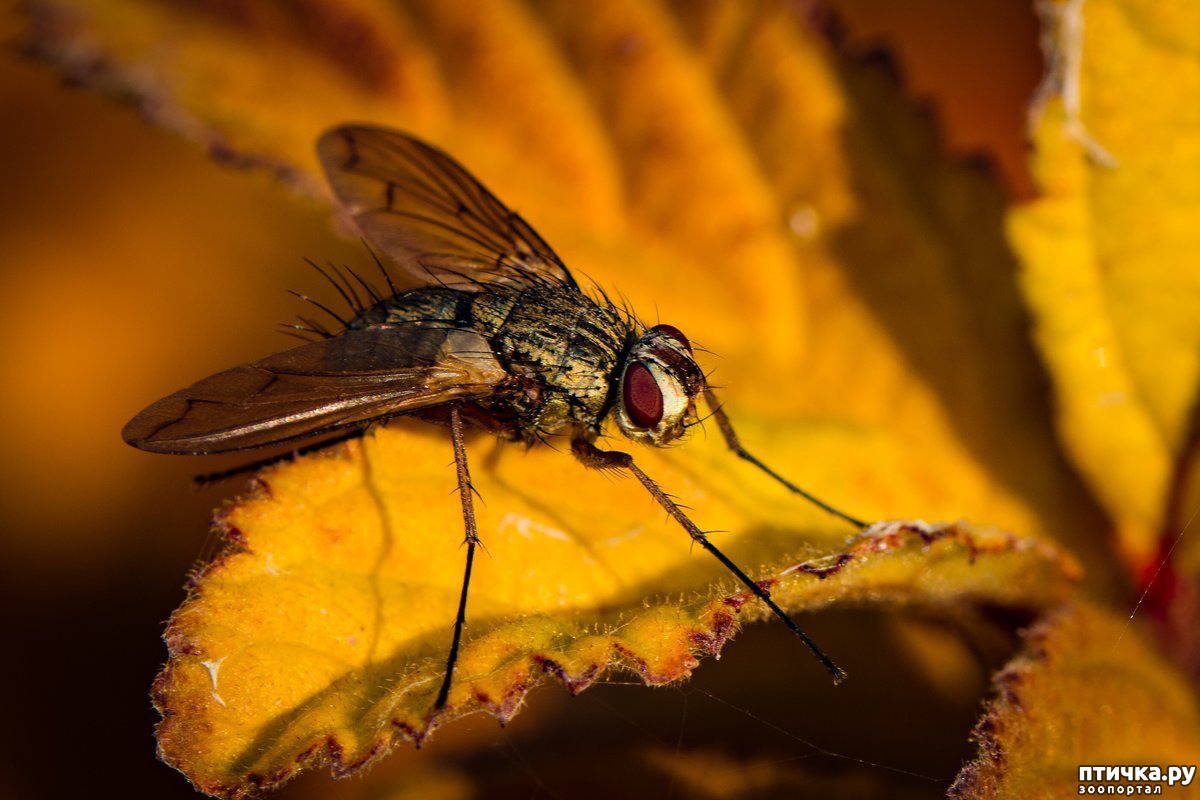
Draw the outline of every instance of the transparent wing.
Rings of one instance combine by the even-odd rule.
[[[122,434],[126,442],[146,451],[182,454],[208,454],[267,446],[368,422],[373,419],[407,413],[455,400],[491,395],[507,374],[491,353],[487,340],[473,332],[405,324],[353,330],[212,375],[149,406],[126,425]]]
[[[519,215],[508,208],[449,155],[398,131],[368,126],[342,126],[326,132],[317,143],[318,154],[334,192],[359,225],[365,237],[400,266],[424,281],[432,280],[460,289],[475,290],[492,281],[526,286],[538,282],[550,282],[578,287],[569,271],[547,243]]]

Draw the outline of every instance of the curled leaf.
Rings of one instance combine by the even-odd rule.
[[[631,671],[652,685],[688,676],[702,655],[716,655],[743,619],[763,617],[764,609],[723,575],[717,564],[656,513],[636,482],[607,479],[544,447],[520,454],[505,446],[492,468],[483,467],[488,440],[474,440],[475,482],[485,503],[478,512],[488,556],[480,561],[471,587],[470,624],[447,709],[435,720],[430,713],[441,677],[461,579],[461,520],[454,498],[447,437],[417,422],[385,428],[333,457],[310,457],[265,473],[252,496],[228,507],[219,521],[233,545],[201,574],[190,598],[173,616],[167,634],[172,659],[155,686],[161,754],[206,792],[233,795],[282,782],[304,764],[327,762],[341,775],[376,759],[403,736],[420,739],[435,725],[482,708],[504,721],[517,712],[528,689],[552,675],[576,693],[613,668]],[[639,455],[642,467],[689,501],[695,517],[736,531],[713,535],[736,560],[773,565],[757,571],[779,603],[794,613],[839,604],[913,605],[949,609],[965,603],[1038,609],[1059,604],[1079,575],[1075,563],[1045,543],[966,525],[881,524],[848,542],[840,535],[816,535],[793,522],[796,502],[763,478],[729,474],[729,453],[714,439],[677,451]],[[569,476],[570,493],[544,478],[551,473]],[[794,658],[809,658],[798,642]]]

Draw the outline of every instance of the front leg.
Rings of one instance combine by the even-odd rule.
[[[694,541],[711,554],[774,613],[792,632],[798,636],[833,676],[835,685],[845,678],[845,672],[839,667],[803,632],[795,621],[773,601],[769,592],[751,578],[710,541],[708,537],[658,485],[634,463],[633,457],[629,453],[601,450],[587,440],[581,438],[572,441],[572,452],[586,467],[603,470],[626,470],[633,474],[661,507],[680,524]]]
[[[780,475],[751,453],[742,445],[727,415],[711,389],[705,388],[705,398],[708,404],[728,447],[740,458],[752,464],[781,484],[823,510],[861,529],[865,529],[869,526],[867,522],[851,515],[821,500]]]

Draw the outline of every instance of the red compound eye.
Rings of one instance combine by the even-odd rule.
[[[623,381],[623,401],[626,414],[636,427],[646,429],[653,428],[663,417],[663,397],[655,379],[649,369],[641,362],[634,362],[626,369]]]
[[[686,336],[677,328],[668,324],[659,324],[650,329],[652,330],[661,333],[675,340],[681,344],[687,349],[689,353],[693,351],[690,343]]]

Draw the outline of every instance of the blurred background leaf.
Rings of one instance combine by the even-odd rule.
[[[1149,643],[1130,622],[1087,603],[1066,606],[1026,633],[1025,649],[994,678],[996,697],[973,733],[980,746],[980,755],[966,768],[949,794],[953,797],[1061,797],[1079,794],[1081,765],[1180,765],[1194,761],[1200,734],[1200,719],[1193,691],[1176,670],[1165,666]],[[1167,787],[1164,792],[1198,791],[1193,787]]]
[[[1169,539],[1186,518],[1166,519],[1185,510],[1171,507],[1172,479],[1178,465],[1195,458],[1196,394],[1200,379],[1200,275],[1192,255],[1200,249],[1200,178],[1184,165],[1200,164],[1200,104],[1179,100],[1200,96],[1200,7],[1193,3],[1126,3],[1097,0],[1086,5],[1076,2],[1047,5],[1046,22],[1052,65],[1032,114],[1036,122],[1034,167],[1041,197],[1010,212],[1009,229],[1023,266],[1022,287],[1034,319],[1036,338],[1053,378],[1058,406],[1058,428],[1068,453],[1116,523],[1119,547],[1137,570],[1154,564],[1164,532]],[[1148,81],[1147,75],[1170,76],[1162,82]]]

